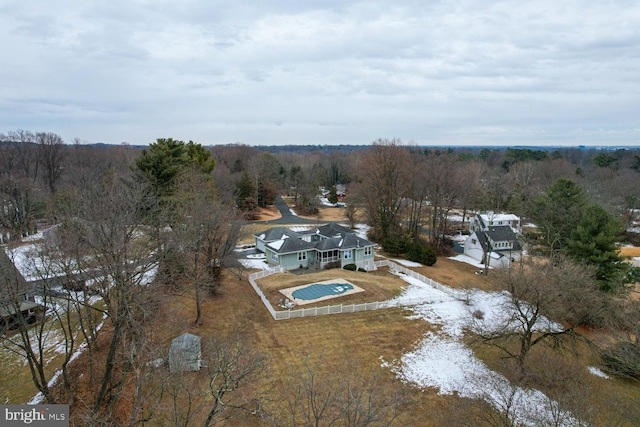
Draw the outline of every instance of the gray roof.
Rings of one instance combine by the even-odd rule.
[[[487,251],[489,247],[489,239],[494,242],[513,242],[513,248],[506,249],[498,248],[491,248],[495,252],[499,252],[518,251],[522,249],[520,243],[517,238],[517,236],[509,226],[503,225],[505,226],[491,226],[485,231],[480,231],[476,232],[480,244],[484,251]]]
[[[169,352],[169,363],[171,372],[190,371],[199,370],[200,366],[201,352],[201,337],[188,333],[186,333],[172,340]]]
[[[5,318],[16,314],[16,305],[12,304],[7,304],[9,305],[0,306],[0,317]],[[43,306],[32,301],[26,300],[21,300],[19,306],[20,313],[25,311],[40,307],[44,307]]]
[[[267,245],[270,249],[280,254],[308,250],[314,248],[317,242],[307,242],[301,239],[289,237],[280,241],[272,242]]]
[[[26,281],[7,254],[4,248],[0,248],[0,305],[9,304],[17,300],[21,300],[25,294],[27,294],[30,288]]]
[[[340,250],[346,250],[366,247],[367,246],[374,246],[374,243],[362,238],[358,237],[353,231],[341,226],[335,227],[321,227],[304,233],[308,235],[319,234],[324,237],[319,240],[311,242],[307,242],[299,238],[287,238],[274,242],[270,242],[267,246],[271,250],[279,254],[283,254],[308,250],[315,249],[319,251]],[[334,232],[335,236],[327,236],[322,234],[322,231],[327,232]],[[346,229],[349,233],[342,234]]]
[[[263,241],[267,242],[271,242],[275,241],[280,240],[285,236],[291,237],[300,238],[302,235],[285,227],[275,227],[264,231],[254,234],[255,237]]]

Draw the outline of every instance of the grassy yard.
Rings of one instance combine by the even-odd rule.
[[[248,282],[245,275],[242,280],[226,274],[218,295],[204,299],[202,310],[203,323],[195,326],[195,304],[192,293],[187,292],[171,296],[160,308],[153,323],[154,351],[165,356],[172,339],[186,332],[201,336],[205,340],[238,332],[255,348],[268,356],[268,367],[253,387],[263,396],[270,396],[269,411],[282,409],[286,382],[299,374],[301,361],[307,357],[321,361],[319,375],[330,374],[338,367],[355,363],[362,373],[378,373],[381,379],[381,393],[398,388],[409,390],[414,399],[413,405],[407,408],[401,420],[406,425],[438,426],[452,424],[458,410],[477,411],[468,402],[453,395],[442,396],[434,389],[421,390],[401,382],[383,362],[396,363],[403,355],[414,349],[427,332],[436,328],[427,322],[411,319],[411,311],[400,308],[274,321]],[[573,381],[589,390],[583,402],[598,411],[596,425],[607,425],[608,411],[617,411],[629,402],[640,402],[640,389],[637,384],[618,380],[606,380],[587,373],[586,366],[597,363],[597,357],[585,347],[575,352],[567,351],[558,353],[548,349],[537,351],[532,360],[531,370],[541,376],[551,366],[566,367],[567,372],[575,373]],[[280,289],[336,278],[343,278],[365,290],[364,292],[310,304],[305,307],[381,301],[397,296],[408,283],[384,269],[373,272],[363,273],[338,269],[306,274],[280,273],[257,281],[274,308],[281,297]],[[492,288],[492,275],[476,275],[477,267],[440,257],[434,266],[413,268],[417,272],[453,288],[477,288],[488,290]],[[18,390],[21,384],[31,383],[27,369],[22,368],[18,375],[6,370],[0,374],[0,392],[18,396],[22,391],[27,400],[35,394],[35,390]],[[510,375],[502,358],[491,347],[474,348],[476,355],[492,369]],[[274,226],[269,222],[248,224],[243,230],[242,244],[253,244],[253,234]],[[190,376],[194,390],[207,397],[208,380],[204,369]],[[259,419],[249,415],[222,425],[264,426]],[[342,208],[323,208],[322,219],[327,220],[334,214],[340,216]],[[4,368],[8,362],[18,367],[17,360],[6,362],[5,353],[0,353],[0,362]],[[264,214],[268,220],[277,217],[277,212],[267,209]],[[633,425],[622,420],[620,425]],[[78,360],[80,367],[87,360]],[[193,422],[198,426],[202,420],[198,419]]]
[[[33,382],[26,358],[22,354],[15,351],[16,347],[11,342],[21,343],[20,336],[14,332],[6,337],[0,344],[0,386],[0,403],[7,404],[21,404],[30,401],[38,392]],[[64,335],[59,323],[50,313],[46,318],[43,327],[43,333],[45,369],[48,379],[52,378],[55,373],[60,367],[64,359]],[[78,328],[75,333],[75,346],[77,350],[83,339]],[[37,324],[31,327],[31,332],[34,333],[42,326]],[[98,311],[94,311],[97,322],[99,317]],[[77,316],[72,316],[72,322],[76,321]],[[36,348],[35,340],[32,345]],[[67,324],[65,319],[64,324]]]

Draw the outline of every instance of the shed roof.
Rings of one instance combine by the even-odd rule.
[[[196,371],[200,369],[201,349],[201,337],[190,333],[186,333],[173,339],[170,346],[169,353],[170,372],[192,371]]]

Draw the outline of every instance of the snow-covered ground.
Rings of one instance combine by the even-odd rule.
[[[423,265],[419,263],[402,259],[391,259],[392,261],[405,266],[408,267],[414,267],[418,268],[419,267],[423,267]]]
[[[265,270],[270,268],[266,262],[266,257],[262,252],[257,254],[252,254],[248,255],[244,258],[238,260],[245,268],[250,269],[260,269]]]
[[[41,254],[42,248],[42,244],[38,243],[32,243],[8,249],[10,248],[5,249],[9,257],[14,263],[16,267],[27,281],[32,281],[48,277],[64,275],[64,272],[60,270],[56,271],[56,269],[52,262]]]
[[[399,275],[410,284],[402,294],[394,300],[400,302],[420,299],[429,302],[412,307],[415,319],[421,319],[441,327],[437,332],[428,332],[416,349],[402,356],[401,360],[390,363],[383,361],[383,365],[390,367],[401,380],[421,388],[437,388],[440,394],[458,393],[462,397],[484,400],[501,412],[510,407],[510,412],[521,424],[534,426],[542,424],[560,412],[556,403],[537,390],[515,387],[502,375],[489,369],[483,362],[476,358],[472,350],[463,343],[464,330],[481,321],[483,328],[494,328],[505,322],[507,315],[502,308],[509,294],[494,292],[486,292],[478,289],[464,290],[450,288],[436,289],[416,279],[403,275]],[[579,425],[579,421],[567,414],[562,417],[566,422],[559,424],[570,426]],[[482,320],[474,319],[473,312],[482,311]]]
[[[480,269],[484,269],[485,265],[481,262],[475,259],[463,254],[460,254],[453,257],[449,257],[449,260],[450,259],[461,262],[467,263],[474,266],[479,268]],[[490,266],[490,268],[494,268],[492,267]]]

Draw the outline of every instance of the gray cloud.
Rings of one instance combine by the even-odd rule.
[[[99,2],[30,0],[9,2],[0,7],[0,132],[20,128],[58,132],[68,141],[76,137],[91,141],[147,143],[164,136],[196,140],[205,144],[236,142],[252,144],[307,143],[368,143],[379,137],[398,137],[418,143],[537,144],[640,144],[637,122],[640,96],[640,6],[630,1],[593,2],[585,0],[523,2],[497,1],[374,2],[326,1],[122,1]]]

